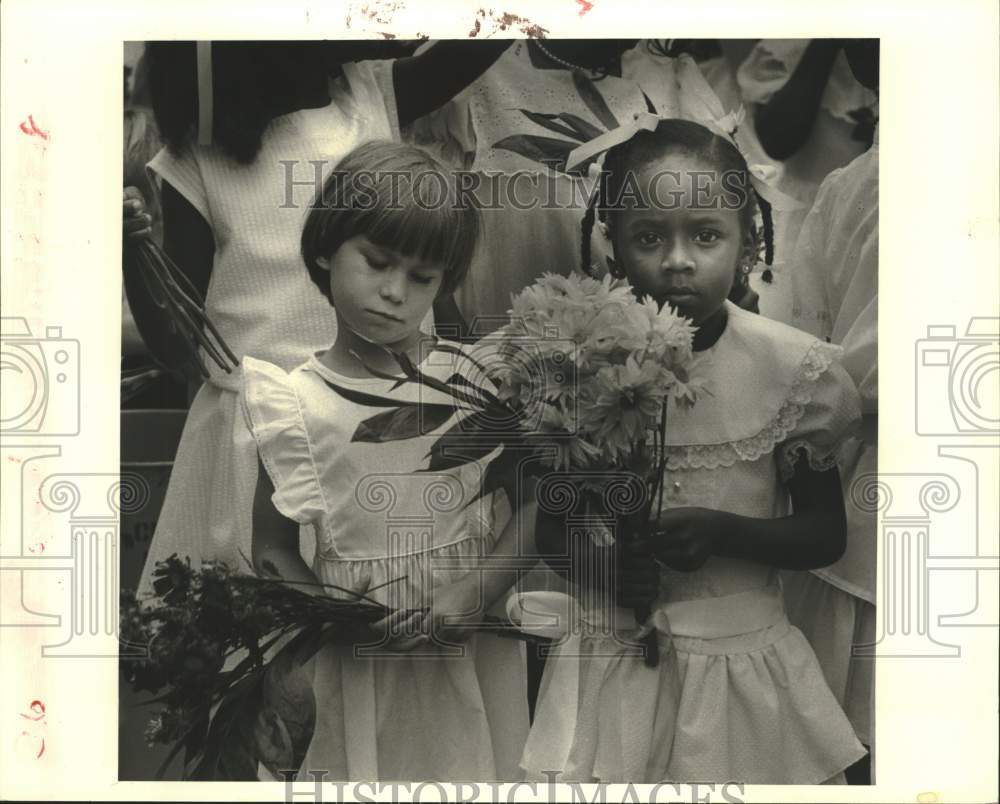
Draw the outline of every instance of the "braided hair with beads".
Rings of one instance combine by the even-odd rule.
[[[620,197],[627,175],[672,150],[685,152],[715,166],[721,173],[736,173],[744,202],[739,209],[742,230],[753,240],[755,255],[763,247],[765,264],[771,266],[774,255],[774,232],[771,205],[753,188],[745,159],[734,144],[701,124],[681,119],[662,119],[653,131],[642,130],[630,139],[608,150],[597,183],[581,223],[581,269],[588,275],[594,274],[591,258],[591,235],[598,220],[613,233],[614,199]],[[748,291],[748,274],[751,266],[745,266],[734,281],[730,299],[738,302]],[[759,209],[762,225],[759,231],[755,219]]]

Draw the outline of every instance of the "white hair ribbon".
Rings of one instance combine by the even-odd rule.
[[[673,59],[673,69],[675,81],[673,107],[664,115],[645,112],[634,114],[633,119],[614,129],[601,134],[571,151],[564,167],[568,171],[616,146],[629,140],[642,130],[654,131],[662,119],[683,119],[700,124],[732,143],[748,163],[749,179],[756,192],[775,210],[788,211],[803,208],[802,203],[769,184],[777,177],[777,169],[770,165],[749,164],[748,149],[742,142],[739,129],[747,114],[742,106],[734,111],[726,113],[718,97],[705,79],[700,69],[690,56],[684,54]]]
[[[213,91],[212,52],[211,41],[198,41],[196,44],[198,96],[198,129],[197,144],[202,145],[211,145],[213,138]]]
[[[765,164],[753,164],[748,166],[749,176],[751,183],[758,195],[770,204],[772,209],[782,211],[793,211],[805,207],[803,203],[779,190],[771,184],[777,174],[777,170],[774,166]]]
[[[642,112],[634,115],[633,120],[600,135],[576,148],[568,154],[566,165],[566,171],[570,170],[593,157],[631,139],[640,130],[654,131],[661,118],[649,112]]]

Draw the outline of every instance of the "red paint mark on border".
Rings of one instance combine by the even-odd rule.
[[[38,127],[31,114],[26,122],[22,122],[19,126],[20,130],[25,134],[31,136],[38,136],[45,140],[49,140],[50,137],[49,132],[45,131]]]
[[[507,12],[497,15],[491,7],[488,11],[484,8],[478,8],[477,17],[490,20],[493,24],[498,26],[500,31],[505,31],[510,27],[516,26],[524,35],[530,38],[545,38],[548,30],[523,17]],[[476,19],[474,29],[467,35],[473,39],[479,34],[482,28],[480,21]]]
[[[33,700],[28,707],[32,714],[20,713],[21,717],[27,720],[33,721],[37,723],[41,721],[40,725],[45,726],[44,719],[46,715],[46,709],[44,703],[39,700]],[[26,737],[39,740],[40,746],[35,755],[34,759],[40,759],[46,751],[46,743],[44,737],[38,734],[28,730],[21,730],[19,737]]]
[[[582,7],[579,12],[579,16],[583,16],[593,8],[594,4],[585,0],[575,0]]]
[[[29,715],[22,713],[20,714],[23,718],[37,721],[41,719],[45,716],[46,712],[45,706],[43,702],[39,700],[33,700],[29,706],[29,708],[36,716]]]
[[[35,756],[35,760],[41,758],[45,751],[46,747],[44,738],[40,738],[40,748]],[[27,731],[22,730],[19,736],[33,737],[33,735]]]

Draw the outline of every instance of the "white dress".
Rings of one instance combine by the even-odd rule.
[[[871,149],[826,177],[801,230],[793,257],[793,324],[814,335],[841,345],[844,351],[843,364],[859,389],[865,424],[861,437],[847,442],[839,457],[848,525],[848,542],[844,556],[833,566],[787,579],[790,616],[811,640],[831,686],[865,744],[872,745],[874,738],[873,661],[869,658],[851,658],[852,645],[873,643],[875,639],[876,520],[874,511],[861,509],[854,501],[862,496],[854,487],[877,473],[878,353],[878,130]]]
[[[805,143],[796,153],[784,161],[779,184],[783,191],[807,203],[812,201],[821,182],[830,171],[846,164],[863,152],[866,144],[852,138],[852,131],[857,122],[852,115],[864,110],[877,114],[877,95],[855,79],[843,50],[836,57],[821,98],[816,120]],[[765,104],[787,83],[797,67],[811,39],[764,39],[757,43],[737,71],[737,79],[745,102],[751,104]]]
[[[491,457],[443,472],[426,472],[428,447],[439,434],[459,421],[455,416],[425,436],[382,444],[350,442],[359,423],[386,409],[361,406],[344,398],[332,386],[405,400],[447,401],[436,392],[406,384],[396,392],[386,380],[349,378],[333,372],[314,357],[289,374],[272,364],[247,358],[244,364],[245,412],[252,434],[275,488],[273,504],[285,516],[315,530],[317,550],[313,568],[321,582],[369,595],[393,608],[427,606],[431,588],[460,579],[481,556],[489,553],[511,512],[503,493],[476,499],[484,469]],[[316,728],[302,767],[303,773],[323,769],[331,780],[519,780],[517,761],[528,731],[524,643],[480,633],[456,649],[431,646],[405,654],[358,656],[348,647],[326,646],[310,664],[316,701]],[[444,380],[448,375],[425,361],[423,370]]]
[[[516,42],[484,74],[442,108],[416,122],[404,133],[409,139],[433,150],[453,165],[486,174],[501,174],[495,181],[485,180],[478,196],[483,206],[483,239],[466,278],[454,295],[469,325],[478,321],[478,333],[487,334],[505,324],[511,298],[547,271],[564,275],[579,269],[581,262],[582,219],[594,184],[592,176],[586,179],[547,173],[539,163],[512,151],[492,146],[513,135],[530,135],[570,141],[528,119],[520,110],[548,113],[573,113],[602,131],[607,127],[588,109],[575,87],[570,70],[536,68],[532,62],[528,42]],[[674,58],[652,54],[644,41],[622,55],[622,77],[609,75],[593,83],[620,124],[631,119],[634,112],[645,111],[644,92],[664,116],[678,107],[673,75]],[[596,228],[591,239],[591,261],[599,274],[605,273],[609,244]],[[516,205],[535,205],[521,210]]]
[[[155,178],[168,181],[202,216],[212,228],[216,250],[206,302],[207,313],[237,356],[254,355],[291,370],[317,349],[329,347],[336,338],[336,314],[311,280],[300,256],[301,229],[314,192],[314,161],[319,161],[323,177],[350,150],[367,140],[399,138],[390,62],[344,64],[344,76],[330,83],[331,101],[325,108],[300,110],[274,119],[264,132],[261,150],[252,165],[241,165],[216,148],[192,144],[177,156],[164,148],[148,165]],[[241,553],[249,556],[251,508],[257,473],[256,451],[239,413],[240,370],[228,376],[205,358],[211,374],[192,402],[179,446],[164,503],[139,585],[139,593],[148,592],[154,563],[174,553],[190,557],[196,566],[203,559],[222,560],[234,567],[247,567]],[[286,165],[292,163],[291,178],[298,182],[287,198]],[[311,546],[304,539],[303,556],[311,560]]]
[[[785,616],[778,571],[751,561],[712,556],[699,571],[685,573],[664,569],[652,620],[660,637],[661,662],[651,669],[608,634],[586,634],[567,641],[547,663],[535,720],[521,763],[531,778],[548,770],[563,770],[562,780],[625,782],[737,781],[754,784],[816,784],[834,780],[865,751],[829,688],[808,642]],[[668,415],[668,460],[664,507],[697,506],[759,518],[778,518],[790,512],[784,480],[799,454],[817,468],[830,467],[840,441],[858,420],[858,400],[850,379],[834,361],[837,349],[786,326],[749,313],[727,302],[730,320],[715,346],[698,354],[691,374],[707,378],[712,395],[703,395],[691,411],[672,410]],[[636,626],[632,611],[615,610],[624,637]],[[578,615],[600,628],[600,616],[583,606]]]
[[[852,137],[856,122],[851,113],[863,112],[878,116],[878,100],[876,94],[859,83],[854,77],[842,50],[835,59],[809,136],[797,152],[784,161],[770,160],[757,142],[753,159],[776,168],[775,187],[804,203],[800,210],[775,211],[775,288],[765,288],[762,293],[762,312],[785,323],[797,324],[791,319],[791,290],[788,278],[796,242],[804,219],[821,183],[831,170],[844,166],[864,151],[865,144]],[[753,118],[755,104],[764,104],[785,85],[794,72],[811,39],[763,39],[758,42],[737,70],[737,81],[749,110],[742,127],[751,140],[756,140]]]

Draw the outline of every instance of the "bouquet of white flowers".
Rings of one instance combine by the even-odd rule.
[[[664,442],[668,405],[691,406],[702,389],[698,379],[689,376],[695,327],[666,304],[662,308],[651,298],[638,299],[627,281],[547,274],[513,298],[509,324],[466,350],[438,340],[432,349],[452,355],[456,365],[446,380],[419,369],[406,355],[393,353],[405,376],[401,378],[369,369],[375,375],[401,383],[412,382],[435,390],[435,400],[404,403],[328,383],[350,401],[388,409],[364,421],[354,433],[354,441],[385,442],[425,435],[445,425],[457,412],[466,412],[431,444],[427,471],[438,472],[484,458],[500,448],[485,472],[481,495],[505,486],[516,466],[534,465],[547,472],[576,473],[576,482],[589,492],[602,492],[608,482],[626,473],[638,479],[645,491],[637,512],[630,515],[631,530],[645,531],[655,505],[661,506],[665,456]],[[636,611],[640,623],[648,617],[648,611]],[[654,641],[647,659],[656,662]],[[450,397],[452,404],[441,404],[440,394]]]
[[[687,375],[692,356],[693,325],[666,305],[662,309],[649,296],[638,301],[627,281],[547,274],[514,298],[510,323],[500,332],[497,350],[500,359],[490,373],[498,385],[497,397],[521,413],[518,426],[533,441],[558,448],[552,466],[556,469],[617,469],[642,470],[650,457],[650,439],[658,434],[667,399],[681,405],[693,405],[700,383]]]

